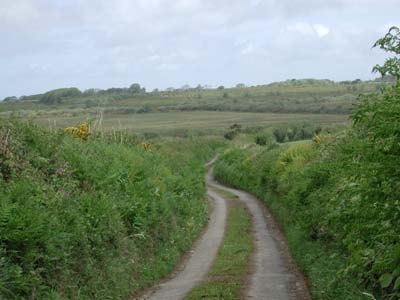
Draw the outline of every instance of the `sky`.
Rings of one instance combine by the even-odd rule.
[[[0,0],[0,98],[34,94],[61,87],[96,88],[125,87],[137,82],[149,90],[190,85],[232,86],[242,82],[249,86],[294,78],[313,78],[338,80],[369,79],[378,76],[370,72],[373,66],[384,61],[387,55],[380,50],[371,48],[374,42],[385,34],[391,26],[400,24],[400,0],[64,0]]]

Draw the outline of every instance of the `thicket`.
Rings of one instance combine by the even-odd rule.
[[[322,128],[313,124],[307,123],[300,124],[296,123],[285,126],[279,126],[273,129],[273,133],[275,140],[279,143],[296,141],[310,139],[315,135],[321,133]]]
[[[374,67],[378,72],[395,76],[397,80],[394,86],[384,88],[380,93],[362,96],[357,107],[352,115],[352,126],[340,134],[316,136],[313,142],[289,146],[285,145],[271,151],[266,150],[254,153],[252,149],[244,150],[234,149],[227,152],[218,160],[215,171],[217,178],[221,181],[251,191],[267,202],[285,228],[293,255],[311,280],[314,299],[400,299],[400,140],[400,84],[399,59],[396,55],[382,66]],[[378,41],[376,45],[397,55],[400,54],[400,34],[398,28],[392,28],[386,36]]]
[[[228,131],[224,134],[224,138],[228,140],[233,140],[242,130],[242,126],[240,124],[236,124],[236,123],[229,127],[229,131]]]
[[[207,204],[204,198],[205,188],[203,163],[212,156],[221,141],[207,138],[185,139],[171,139],[151,145],[135,143],[135,139],[122,139],[128,143],[114,143],[112,138],[105,138],[101,135],[92,135],[85,141],[60,131],[51,133],[45,129],[32,124],[0,119],[0,299],[122,299],[169,273],[183,252],[188,249],[207,221]]]
[[[63,102],[63,100],[70,98],[77,97],[81,96],[82,94],[80,90],[76,88],[60,88],[62,89],[58,89],[47,92],[41,96],[39,101],[42,103],[47,104],[59,104]]]

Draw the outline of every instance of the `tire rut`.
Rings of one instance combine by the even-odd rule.
[[[207,190],[207,195],[213,202],[213,208],[207,228],[203,235],[192,250],[188,258],[178,267],[178,271],[173,274],[171,278],[161,283],[140,299],[147,300],[180,300],[184,299],[185,295],[204,279],[208,273],[217,254],[221,243],[224,237],[227,213],[226,200],[211,190]]]
[[[295,264],[289,253],[287,243],[277,223],[267,209],[259,200],[249,193],[220,184],[214,179],[213,170],[211,166],[207,176],[207,184],[229,192],[237,196],[239,200],[246,204],[252,217],[253,223],[255,251],[252,258],[253,273],[250,275],[248,287],[245,293],[246,299],[257,300],[309,300],[310,296],[306,280]]]

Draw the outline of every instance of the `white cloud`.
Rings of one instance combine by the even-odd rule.
[[[144,61],[150,61],[148,62],[158,61],[161,57],[161,56],[157,54],[152,54],[154,55],[149,56],[144,59]]]
[[[165,63],[158,65],[156,68],[157,70],[162,71],[174,71],[178,69],[180,67],[176,64],[166,63]]]
[[[329,28],[323,25],[319,24],[315,24],[314,26],[313,24],[313,29],[314,29],[318,37],[322,38],[323,37],[329,34],[330,30]]]
[[[294,24],[287,26],[287,30],[291,32],[298,33],[302,35],[312,36],[316,36],[319,38],[321,38],[329,34],[330,30],[329,28],[323,25],[319,24],[311,24],[303,22],[298,22]]]
[[[400,14],[399,0],[216,0],[4,0],[0,0],[0,64],[3,70],[0,74],[0,96],[35,93],[59,87],[75,84],[82,88],[120,86],[132,82],[139,82],[150,88],[172,86],[181,86],[185,83],[192,85],[209,83],[215,86],[238,82],[259,83],[300,76],[343,78],[362,77],[361,72],[368,78],[370,66],[381,62],[380,52],[369,50],[374,41],[385,33],[392,20],[397,21]],[[353,59],[346,61],[346,70],[339,70],[332,56],[337,60]],[[173,76],[165,76],[165,72],[176,71]]]
[[[313,26],[307,23],[301,22],[300,22],[295,23],[295,24],[287,26],[288,31],[289,31],[302,34],[303,35],[313,35],[314,33],[314,31]]]
[[[256,48],[255,47],[252,43],[248,43],[248,45],[247,43],[241,51],[241,54],[245,55],[249,55],[253,53],[254,52]]]

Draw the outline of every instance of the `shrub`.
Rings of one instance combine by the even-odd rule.
[[[278,146],[274,140],[274,139],[271,134],[265,133],[260,133],[256,135],[255,139],[255,143],[261,146],[267,146],[268,149],[272,149]]]
[[[224,134],[224,138],[228,140],[233,140],[236,136],[238,133],[238,132],[234,130],[230,130],[232,131],[229,131]]]
[[[270,136],[269,136],[265,134],[260,134],[255,137],[255,143],[261,146],[263,146],[267,145],[268,142],[270,142]]]
[[[286,137],[286,129],[285,129],[281,127],[280,128],[276,128],[273,130],[273,134],[275,138],[278,143],[283,143],[285,141]]]

